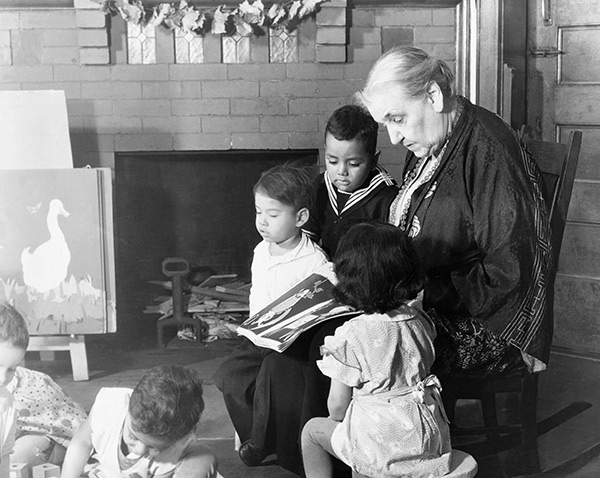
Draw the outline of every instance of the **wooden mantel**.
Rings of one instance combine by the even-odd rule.
[[[457,81],[460,91],[474,101],[496,112],[501,112],[503,79],[502,74],[502,55],[501,51],[502,39],[502,7],[505,0],[491,0],[484,2],[473,0],[346,0],[348,8],[359,7],[387,7],[394,6],[404,8],[457,8],[457,57]],[[0,0],[0,9],[57,8],[74,8],[80,0]],[[190,4],[200,7],[216,7],[223,4],[233,6],[241,2],[226,0],[190,0]],[[144,5],[150,7],[164,2],[162,0],[144,0]],[[265,0],[266,7],[274,2]],[[326,0],[322,5],[328,5]],[[96,0],[82,0],[87,2]]]
[[[463,0],[359,0],[349,0],[349,6],[385,6],[414,7],[433,8],[438,7],[445,8],[454,7]],[[0,9],[5,8],[16,8],[20,9],[35,8],[74,8],[74,0],[0,0]],[[189,0],[190,5],[207,7],[214,6],[216,7],[223,4],[232,5],[236,3],[229,0]],[[177,3],[176,1],[172,2],[162,0],[144,0],[144,4],[148,6],[153,6],[159,3]],[[264,4],[268,5],[274,2],[265,1]]]

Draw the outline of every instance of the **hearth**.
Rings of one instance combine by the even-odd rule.
[[[118,333],[128,336],[144,333],[153,333],[157,316],[143,314],[144,308],[160,295],[170,293],[147,281],[168,279],[162,274],[161,263],[167,257],[184,257],[192,267],[209,267],[218,274],[233,273],[249,280],[252,251],[261,238],[254,228],[254,205],[252,189],[262,171],[288,160],[317,165],[319,152],[315,150],[256,150],[153,152],[119,152],[115,154],[115,241],[117,284],[117,321]]]

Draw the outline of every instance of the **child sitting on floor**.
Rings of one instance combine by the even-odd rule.
[[[29,336],[26,322],[18,311],[10,305],[3,302],[0,306],[0,477],[8,477],[10,468],[10,454],[13,450],[17,425],[16,410],[13,398],[7,386],[13,378],[18,365],[22,364],[29,342]]]
[[[314,241],[318,243],[330,257],[334,256],[338,242],[352,224],[372,220],[387,222],[391,205],[399,190],[394,180],[378,163],[377,141],[378,125],[366,109],[356,105],[346,105],[336,109],[329,119],[325,131],[325,159],[326,171],[317,177],[314,185],[316,198],[308,220],[303,229]]]
[[[12,408],[15,415],[14,429],[11,433],[12,451],[8,447],[2,446],[4,456],[5,450],[10,453],[10,462],[26,464],[31,467],[46,463],[61,465],[66,447],[74,433],[85,419],[86,415],[82,407],[65,394],[63,390],[46,374],[16,365],[16,359],[23,356],[29,342],[26,322],[17,309],[3,302],[0,306],[0,391],[6,398],[8,392],[13,403]],[[13,417],[4,414],[0,428],[3,435],[10,431],[11,426],[5,420]]]
[[[82,406],[72,400],[50,376],[41,372],[17,366],[13,380],[7,386],[8,390],[12,393],[16,408],[17,416],[17,429],[14,450],[10,457],[12,463],[24,463],[31,467],[46,463],[61,465],[68,445],[74,434],[79,427],[85,420],[87,416]]]
[[[339,302],[350,305],[365,313],[338,327],[333,336],[327,336],[321,349],[323,357],[317,364],[323,373],[331,378],[328,406],[330,417],[311,418],[302,431],[302,450],[306,478],[333,477],[331,456],[337,457],[358,473],[373,477],[409,476],[415,478],[441,476],[449,472],[451,450],[449,429],[439,392],[441,388],[438,379],[429,372],[434,359],[433,341],[435,336],[434,325],[415,299],[423,284],[418,259],[406,235],[395,226],[383,223],[362,223],[352,227],[341,240],[334,263],[338,283],[334,289],[334,296]]]
[[[61,478],[79,478],[85,468],[92,478],[142,477],[172,478],[218,478],[216,456],[200,443],[195,431],[204,407],[201,382],[194,370],[177,366],[157,366],[148,371],[133,390],[126,388],[101,388],[88,418],[75,435],[68,448],[62,470]],[[86,466],[93,451],[95,463]]]

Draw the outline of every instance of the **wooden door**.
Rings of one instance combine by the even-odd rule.
[[[583,131],[583,143],[560,258],[556,285],[554,346],[589,354],[600,354],[600,47],[600,2],[596,0],[537,0],[528,2],[528,33],[529,53],[527,90],[528,122],[537,138],[549,141],[567,142],[570,132],[575,129]]]

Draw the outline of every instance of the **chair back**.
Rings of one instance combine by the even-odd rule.
[[[532,154],[542,174],[544,198],[548,206],[551,228],[554,270],[556,271],[565,228],[569,204],[571,198],[578,161],[581,148],[582,136],[582,131],[571,131],[568,144],[542,141],[524,137],[524,142]]]

